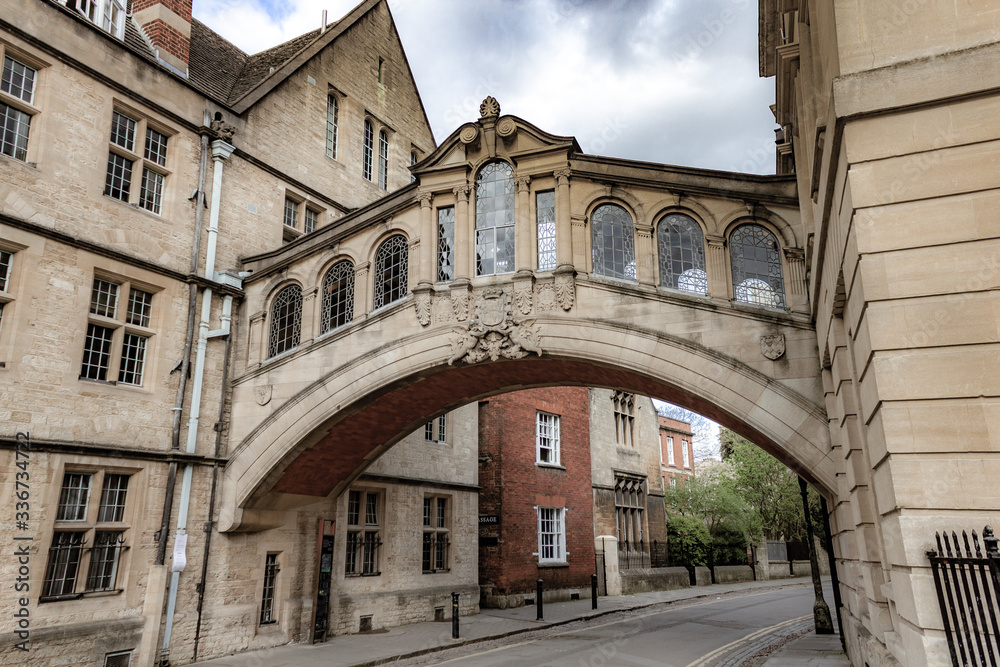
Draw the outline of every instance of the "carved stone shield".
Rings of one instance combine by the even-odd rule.
[[[480,322],[487,327],[497,327],[503,324],[507,317],[509,309],[509,295],[502,291],[487,290],[478,295],[477,306],[477,315]]]
[[[263,406],[267,404],[271,400],[272,390],[272,385],[261,385],[254,388],[254,392],[256,401],[258,405]]]
[[[783,334],[775,334],[777,335],[762,336],[760,340],[762,355],[771,360],[776,360],[782,357],[785,353],[785,339]]]

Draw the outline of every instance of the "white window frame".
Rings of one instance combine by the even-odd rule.
[[[426,422],[424,430],[424,441],[445,444],[447,443],[447,415],[445,414]]]
[[[667,436],[667,462],[668,466],[676,466],[675,460],[674,441],[673,436]]]
[[[690,460],[689,443],[688,439],[682,439],[682,446],[683,468],[690,468],[691,466]]]
[[[326,156],[335,160],[337,159],[339,124],[339,114],[340,102],[336,95],[332,92],[328,92],[327,107],[326,132]]]
[[[19,53],[13,52],[0,42],[0,72],[8,59],[34,73],[32,85],[27,97],[16,95],[11,92],[4,92],[0,85],[0,102],[15,112],[27,117],[26,126],[24,153],[23,157],[17,155],[16,149],[13,155],[6,153],[0,153],[0,155],[28,164],[31,156],[31,129],[33,122],[38,132],[35,118],[41,111],[36,105],[38,96],[39,83],[44,66],[32,58],[25,58]],[[5,123],[0,127],[7,127]]]
[[[567,563],[568,553],[566,549],[566,508],[546,507],[537,507],[538,547],[537,555],[539,564]],[[554,521],[554,531],[547,531],[543,533],[543,524],[548,521]],[[555,535],[554,545],[543,545],[545,535]],[[555,553],[549,557],[545,556],[546,548],[554,549]]]
[[[104,31],[114,36],[118,39],[123,40],[126,17],[125,0],[77,0],[75,10],[80,15]],[[63,5],[67,5],[67,0],[56,0]],[[113,23],[116,17],[119,23]]]
[[[561,419],[559,415],[538,410],[536,414],[536,465],[561,466],[561,461],[560,443]],[[548,460],[543,459],[543,449],[551,452]],[[543,433],[546,429],[549,433]]]

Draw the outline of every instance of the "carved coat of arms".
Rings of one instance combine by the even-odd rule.
[[[532,352],[541,355],[538,332],[533,322],[514,320],[511,310],[511,296],[508,291],[498,288],[488,288],[476,294],[475,315],[465,328],[456,329],[452,341],[452,352],[449,365],[461,360],[470,365],[488,359],[495,361],[501,358],[520,359]]]
[[[785,339],[783,334],[761,336],[760,340],[762,355],[771,360],[776,360],[782,357],[785,353]]]

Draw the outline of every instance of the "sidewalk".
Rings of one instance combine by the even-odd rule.
[[[194,664],[215,667],[244,667],[248,665],[260,665],[271,667],[366,667],[442,650],[456,646],[538,630],[621,611],[638,609],[665,602],[696,599],[709,599],[724,593],[776,587],[811,585],[809,577],[780,580],[726,584],[598,598],[598,610],[592,610],[590,599],[548,604],[544,605],[544,621],[536,621],[536,608],[531,606],[503,610],[485,609],[477,615],[460,617],[460,640],[451,639],[451,622],[424,622],[402,626],[371,634],[336,636],[321,644],[294,644],[243,653]],[[836,651],[832,657],[842,661],[827,661],[828,645],[822,641],[814,646],[805,640],[815,636],[808,635],[786,645],[765,664],[775,667],[787,665],[817,665],[834,667],[848,664],[840,649],[838,636],[832,636]],[[770,662],[789,651],[794,662]],[[821,662],[810,661],[815,655]]]
[[[773,654],[763,663],[762,667],[850,667],[850,663],[841,646],[839,635],[819,635],[812,632],[806,635],[790,642]]]

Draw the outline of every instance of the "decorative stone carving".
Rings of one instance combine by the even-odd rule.
[[[434,297],[431,304],[432,320],[435,324],[440,324],[452,322],[454,317],[452,301],[451,297],[438,295]]]
[[[538,285],[536,293],[536,307],[538,311],[548,311],[555,310],[559,307],[557,298],[555,285],[552,283],[547,283]]]
[[[460,322],[464,321],[468,319],[469,303],[468,304],[469,298],[468,294],[463,292],[464,293],[453,293],[451,298],[454,315],[456,320]]]
[[[272,385],[268,384],[269,385],[262,385],[255,387],[254,392],[256,403],[261,406],[265,405],[271,400],[272,392]]]
[[[227,142],[231,142],[235,132],[235,127],[220,119],[212,120],[210,127],[213,133],[219,138]]]
[[[429,290],[414,290],[414,305],[418,321],[421,326],[427,326],[431,320],[431,296]]]
[[[487,288],[476,294],[475,315],[466,327],[456,329],[451,341],[452,349],[449,366],[460,360],[468,364],[478,363],[487,359],[496,361],[501,358],[520,359],[532,352],[542,356],[537,327],[531,321],[518,321],[513,318],[511,310],[511,294],[502,288]]]
[[[530,281],[522,281],[520,282],[515,282],[513,297],[514,304],[518,310],[522,315],[526,315],[531,312],[532,304],[532,290]]]
[[[565,311],[569,311],[573,307],[575,300],[575,279],[573,275],[569,273],[555,274],[555,288],[557,300],[559,304]]]
[[[477,126],[473,124],[469,124],[464,126],[463,126],[459,134],[460,141],[464,144],[471,144],[475,142],[479,134],[479,130]]]
[[[480,113],[482,118],[494,117],[498,117],[500,113],[500,106],[496,99],[491,96],[487,96],[480,105]]]
[[[762,355],[771,360],[776,360],[782,357],[785,353],[785,338],[783,334],[778,334],[774,335],[761,336],[760,340]]]
[[[496,134],[504,138],[512,137],[516,133],[517,129],[516,123],[509,117],[505,117],[499,121],[496,127]]]

